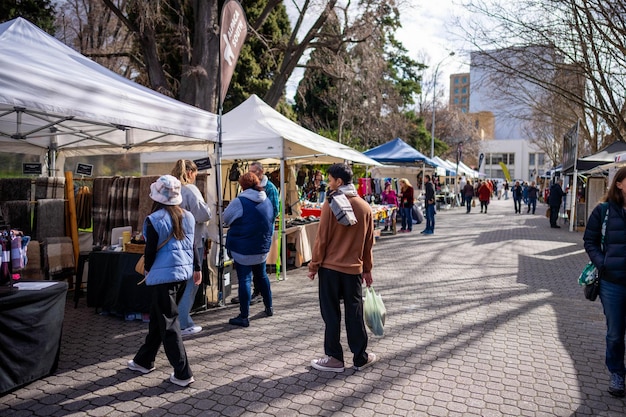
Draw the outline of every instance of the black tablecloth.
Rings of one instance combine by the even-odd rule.
[[[148,313],[150,306],[150,288],[144,284],[136,285],[144,278],[133,269],[142,254],[124,252],[102,251],[97,251],[90,254],[89,259],[87,294],[86,298],[88,306],[102,309],[103,311],[125,315],[127,313]]]
[[[55,282],[49,287],[37,290],[20,289],[16,293],[0,296],[0,395],[52,373],[57,369],[60,350],[62,327],[66,302],[67,282]],[[41,283],[49,283],[45,281],[37,281]]]

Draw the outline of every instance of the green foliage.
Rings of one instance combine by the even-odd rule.
[[[410,123],[409,134],[402,138],[409,144],[425,155],[430,157],[431,141],[431,134],[426,128],[424,119],[417,116],[414,112],[408,111],[403,113],[405,117]],[[443,141],[435,137],[434,146],[435,155],[443,155],[449,150],[449,146]]]
[[[249,33],[243,46],[224,102],[224,108],[225,112],[235,107],[245,100],[253,93],[262,98],[273,83],[275,74],[283,58],[283,51],[291,34],[291,25],[284,4],[280,3],[272,11],[258,31],[258,37]],[[247,17],[248,22],[254,22],[266,6],[268,0],[254,0],[241,2]]]
[[[0,22],[4,22],[19,17],[25,18],[51,35],[55,33],[54,25],[55,15],[55,10],[54,6],[50,0],[4,0],[0,2]]]

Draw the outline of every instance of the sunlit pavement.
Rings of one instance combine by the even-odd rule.
[[[239,312],[234,304],[196,314],[193,320],[205,330],[184,340],[196,381],[186,389],[168,382],[171,369],[162,351],[157,357],[156,371],[144,376],[125,369],[148,331],[145,323],[97,315],[82,300],[77,310],[68,296],[59,369],[54,374],[1,397],[0,416],[369,416],[626,416],[625,400],[613,398],[606,391],[609,377],[604,365],[604,319],[599,301],[593,303],[584,299],[576,278],[587,260],[582,245],[582,233],[550,228],[544,205],[539,205],[536,215],[514,214],[512,199],[491,202],[488,214],[481,214],[478,207],[466,215],[464,207],[437,212],[435,235],[421,235],[422,225],[414,225],[413,232],[380,238],[375,246],[374,287],[383,298],[388,310],[384,338],[370,337],[368,350],[377,354],[380,361],[364,371],[353,371],[344,331],[342,335],[347,367],[344,373],[321,372],[310,368],[310,360],[323,355],[323,325],[318,306],[317,283],[306,279],[306,268],[288,271],[287,281],[272,281],[275,316],[265,317],[262,303],[251,306],[250,328],[237,328],[226,323]]]

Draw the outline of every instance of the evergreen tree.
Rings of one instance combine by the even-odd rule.
[[[4,0],[0,2],[0,22],[4,22],[18,17],[22,17],[28,20],[53,36],[55,31],[54,23],[55,19],[55,10],[54,6],[50,0]]]

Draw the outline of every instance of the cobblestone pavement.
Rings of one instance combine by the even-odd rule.
[[[127,322],[115,317],[95,315],[82,298],[77,310],[68,299],[59,370],[54,374],[1,397],[0,416],[484,416],[626,416],[625,400],[607,395],[608,375],[604,365],[604,321],[600,303],[585,300],[576,279],[587,260],[582,244],[582,233],[550,228],[541,204],[536,215],[515,215],[512,201],[496,200],[489,207],[489,214],[480,214],[477,207],[468,215],[464,209],[441,210],[436,217],[437,225],[435,235],[421,235],[422,225],[416,225],[412,233],[381,237],[375,246],[374,288],[383,296],[388,312],[384,338],[370,337],[368,350],[379,355],[379,362],[362,372],[348,368],[341,374],[311,370],[310,360],[323,355],[323,327],[318,305],[317,282],[308,281],[305,268],[289,271],[287,281],[272,281],[275,315],[266,319],[261,304],[252,306],[250,328],[237,328],[226,323],[239,312],[233,305],[195,314],[194,321],[205,329],[184,341],[196,380],[189,388],[179,388],[168,381],[171,369],[162,351],[157,358],[156,371],[144,376],[126,370],[126,361],[131,359],[145,337],[147,325],[138,321]],[[341,340],[351,363],[344,331]]]

